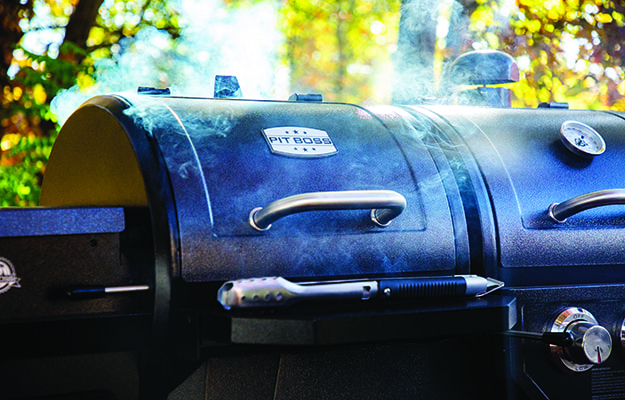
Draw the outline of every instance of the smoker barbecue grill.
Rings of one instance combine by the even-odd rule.
[[[625,397],[625,229],[623,162],[625,155],[625,113],[569,110],[550,105],[536,109],[455,105],[363,106],[322,102],[318,96],[294,96],[292,101],[257,101],[227,98],[187,98],[145,88],[138,93],[98,96],[84,103],[66,122],[52,152],[42,189],[41,208],[0,209],[0,328],[4,346],[0,369],[2,398],[17,399],[192,399],[417,398],[604,399]]]

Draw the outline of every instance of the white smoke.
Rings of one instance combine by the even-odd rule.
[[[52,111],[62,124],[75,109],[87,99],[99,94],[130,91],[135,92],[139,86],[169,87],[174,95],[213,97],[214,75],[234,75],[238,77],[244,97],[257,99],[276,98],[287,94],[276,92],[285,85],[279,80],[283,73],[276,65],[276,50],[282,42],[282,37],[276,28],[278,11],[275,2],[263,2],[250,6],[226,8],[220,0],[178,0],[169,4],[179,13],[180,35],[175,39],[168,33],[152,27],[143,28],[135,36],[122,39],[113,58],[97,60],[95,64],[95,83],[83,89],[77,85],[67,90],[59,92],[52,102]]]

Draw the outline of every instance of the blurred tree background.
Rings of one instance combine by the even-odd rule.
[[[324,100],[359,103],[387,103],[403,100],[397,89],[408,86],[401,71],[423,78],[410,90],[424,97],[435,97],[438,80],[447,64],[465,51],[484,49],[499,49],[512,55],[519,63],[522,81],[512,85],[515,107],[535,107],[541,102],[567,102],[574,108],[625,110],[624,49],[619,40],[625,36],[625,0],[339,0],[212,0],[209,12],[220,24],[242,10],[258,20],[257,6],[270,4],[275,13],[275,26],[266,26],[262,29],[278,32],[280,38],[271,56],[273,89],[266,97],[282,99],[294,92],[323,93]],[[194,53],[186,30],[192,34],[183,4],[186,0],[12,0],[0,2],[0,34],[2,49],[0,72],[2,99],[0,142],[0,206],[24,206],[37,204],[46,163],[61,121],[51,110],[51,102],[64,88],[89,95],[100,85],[99,70],[104,65],[121,65],[130,43],[154,62],[155,73],[144,74],[143,86],[168,86],[185,73],[175,62]],[[159,32],[159,52],[154,54],[137,44],[140,37],[149,30]],[[227,27],[220,25],[225,35],[197,34],[203,42],[229,41]],[[210,63],[211,59],[199,51],[199,59]],[[132,61],[125,71],[135,68]]]

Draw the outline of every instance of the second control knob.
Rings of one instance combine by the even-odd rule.
[[[585,309],[579,308],[568,308],[560,313],[555,319],[551,326],[551,332],[567,332],[573,337],[573,343],[569,346],[564,346],[550,345],[552,356],[558,365],[568,372],[582,372],[590,369],[593,365],[605,362],[611,353],[612,343],[610,333],[603,327],[599,325],[593,315]]]

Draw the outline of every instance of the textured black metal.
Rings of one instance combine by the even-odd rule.
[[[492,398],[535,398],[590,395],[603,390],[615,399],[624,395],[611,379],[625,371],[623,360],[615,354],[588,375],[566,378],[548,363],[544,343],[494,335],[511,328],[541,333],[560,307],[586,307],[608,328],[622,326],[625,273],[625,217],[620,206],[607,205],[589,209],[560,225],[550,219],[546,208],[553,202],[622,185],[625,121],[624,114],[551,108],[529,110],[439,106],[388,107],[290,101],[283,102],[128,95],[95,97],[84,104],[64,125],[49,164],[43,198],[59,209],[0,210],[6,223],[0,236],[0,257],[13,262],[16,272],[0,281],[21,283],[1,295],[0,326],[14,346],[8,359],[0,362],[1,376],[26,380],[18,372],[24,364],[39,375],[54,371],[44,382],[50,392],[28,391],[30,398],[58,395],[64,374],[80,382],[82,364],[95,374],[109,361],[130,377],[128,387],[115,387],[132,398],[162,398],[205,360],[208,366],[198,372],[217,376],[224,381],[192,380],[221,395],[242,380],[245,390],[262,380],[256,395],[276,399],[312,392],[318,399],[345,392],[362,395],[363,376],[373,376],[359,362],[373,362],[379,384],[371,393],[384,393],[381,388],[416,399],[414,382],[395,388],[403,373],[419,377],[430,399],[457,391],[427,386],[463,382],[482,388],[495,381],[504,382]],[[226,312],[216,301],[218,286],[226,280],[280,274],[297,282],[369,278],[396,283],[390,291],[406,297],[455,295],[459,286],[440,283],[418,286],[401,283],[408,276],[434,278],[458,274],[486,275],[505,282],[507,290],[476,299],[419,299],[413,302],[300,304],[292,309]],[[372,227],[367,210],[313,212],[291,215],[268,232],[255,232],[248,224],[249,211],[272,201],[301,193],[348,190],[393,190],[406,198],[406,209],[387,228]],[[271,127],[313,128],[325,131],[339,151],[331,157],[306,159],[273,155],[262,132]],[[610,146],[599,158],[581,160],[561,145],[558,135],[562,122],[575,119],[596,129]],[[64,291],[72,286],[149,284],[150,292],[69,302]],[[250,368],[215,374],[214,366],[237,367],[236,356],[251,357]],[[25,359],[20,352],[41,331],[56,333],[30,348]],[[264,361],[270,366],[255,378],[243,374]],[[330,353],[333,370],[325,370],[318,360]],[[286,366],[307,375],[298,384]],[[83,325],[91,337],[72,340]],[[53,347],[57,336],[71,354]],[[82,392],[95,392],[94,378]],[[379,365],[389,366],[391,373],[380,373]],[[340,355],[350,358],[341,370]],[[11,387],[10,398],[22,395]],[[613,382],[608,390],[597,382]],[[417,353],[404,356],[405,348]]]
[[[119,233],[125,229],[124,212],[121,207],[86,207],[84,208],[15,208],[2,210],[2,222],[0,226],[0,237],[59,235],[65,235],[91,233]]]

